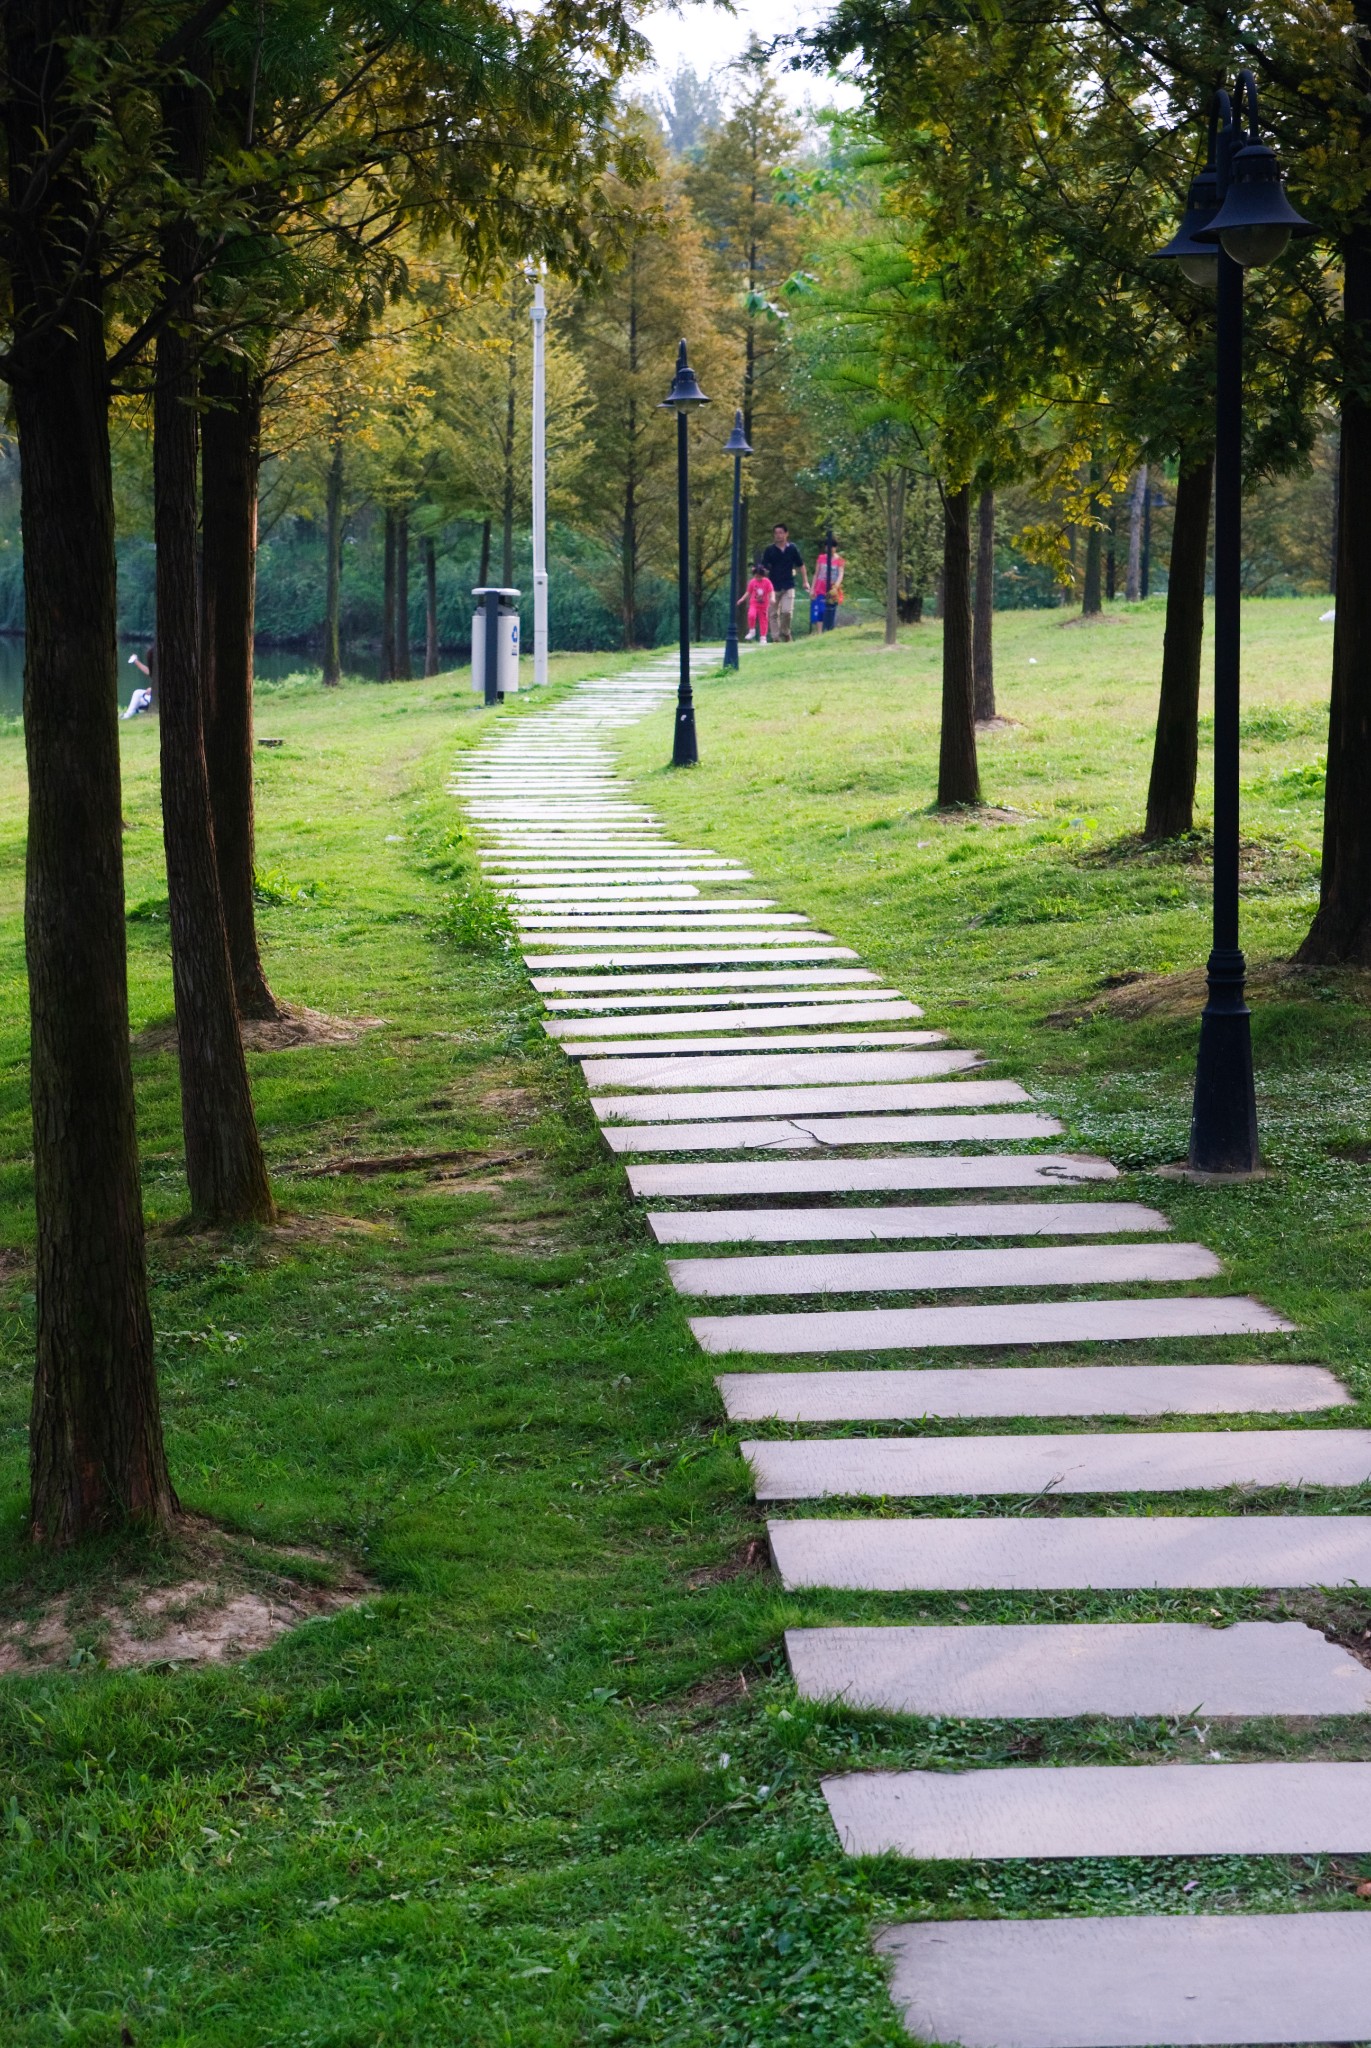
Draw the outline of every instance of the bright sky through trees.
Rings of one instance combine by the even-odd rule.
[[[654,64],[635,77],[649,95],[668,82],[682,63],[701,73],[717,71],[742,54],[754,36],[766,46],[778,36],[818,25],[832,10],[825,0],[796,0],[793,6],[763,5],[760,0],[736,0],[732,11],[701,0],[697,3],[654,11],[640,25],[654,52]],[[795,107],[831,105],[854,109],[862,98],[856,86],[840,79],[784,69],[784,56],[774,72],[781,91]]]

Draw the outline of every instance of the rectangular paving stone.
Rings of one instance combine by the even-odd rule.
[[[603,993],[610,987],[632,990],[707,989],[750,992],[753,988],[811,984],[823,986],[878,981],[878,977],[873,970],[848,968],[774,969],[759,968],[740,972],[722,970],[707,973],[623,974],[610,981],[603,975],[549,975],[533,977],[532,985],[540,991]]]
[[[878,1309],[692,1318],[691,1327],[702,1348],[711,1353],[797,1354],[824,1351],[865,1351],[926,1348],[952,1344],[969,1346],[1121,1341],[1284,1332],[1295,1327],[1261,1304],[1247,1297],[1199,1297]]]
[[[741,999],[735,994],[701,992],[697,994],[643,995],[631,991],[609,997],[584,995],[572,998],[549,998],[544,1007],[551,1012],[574,1012],[585,1015],[607,1010],[645,1010],[658,1009],[701,1010],[712,1008],[727,1013],[706,1020],[721,1029],[741,1017],[745,1022],[763,1017],[762,1005],[795,1006],[811,1003],[825,1007],[852,994],[850,990],[822,988],[816,990],[788,987],[782,990],[749,989]],[[924,1014],[917,1005],[906,1005],[897,990],[864,989],[859,992],[869,1014],[892,1017]],[[813,1012],[796,1009],[782,1010],[782,1020],[829,1014],[826,1008]],[[681,1018],[669,1019],[672,1028],[678,1028]],[[623,984],[613,983],[617,991]]]
[[[662,900],[698,898],[700,891],[694,883],[607,882],[581,883],[570,877],[565,882],[549,878],[536,885],[501,891],[519,902],[579,902],[590,903],[600,900],[631,900],[643,898]]]
[[[784,1638],[791,1671],[800,1697],[894,1714],[999,1719],[1205,1715],[1223,1717],[1351,1715],[1371,1712],[1371,1671],[1347,1651],[1304,1623],[1256,1621],[1216,1629],[1203,1624],[1160,1623],[838,1627],[790,1629]]]
[[[803,1120],[604,1126],[601,1134],[615,1152],[758,1149],[803,1149],[807,1147],[899,1143],[1007,1142],[1059,1135],[1063,1127],[1053,1118],[1037,1114],[962,1114],[951,1110],[922,1116],[811,1117]]]
[[[647,1059],[662,1053],[687,1054],[794,1048],[934,1045],[943,1041],[945,1034],[931,1030],[891,1031],[822,1031],[734,1037],[690,1037],[660,1040],[645,1038],[582,1040],[568,1037],[562,1048],[570,1058],[584,1059],[610,1055],[620,1060]],[[558,1020],[544,1020],[544,1030],[561,1041],[567,1028]],[[716,1028],[723,1028],[719,1019],[711,1018],[706,1021]]]
[[[862,1497],[917,1498],[1013,1494],[1161,1493],[1235,1486],[1360,1486],[1371,1476],[1371,1432],[1356,1430],[1233,1430],[942,1438],[852,1438],[782,1442],[751,1440],[738,1446],[752,1472],[759,1501]]]
[[[857,957],[854,950],[840,945],[831,934],[802,925],[760,931],[696,919],[631,926],[621,930],[592,919],[551,930],[519,924],[519,940],[529,956],[591,951],[626,965],[651,964],[656,951],[676,952],[683,947],[706,951],[711,959],[784,964],[800,957]]]
[[[835,944],[785,944],[766,949],[756,946],[730,946],[725,939],[713,944],[702,943],[700,935],[679,939],[676,949],[638,953],[618,950],[613,935],[605,935],[615,951],[584,951],[524,954],[525,965],[535,969],[636,968],[649,966],[718,965],[726,966],[762,963],[778,966],[834,959],[854,959],[858,957],[853,948]],[[652,943],[661,946],[660,938]]]
[[[895,1854],[923,1860],[968,1860],[1034,1857],[1359,1853],[1371,1845],[1371,1763],[1324,1761],[1308,1762],[1181,1763],[856,1773],[825,1779],[822,1787],[841,1845],[851,1855]]]
[[[925,1418],[1118,1415],[1129,1416],[1310,1412],[1351,1405],[1351,1396],[1327,1368],[1313,1365],[1223,1363],[1173,1366],[1129,1365],[941,1368],[722,1374],[716,1380],[730,1420],[802,1422],[913,1421]]]
[[[1108,1161],[1083,1155],[1017,1154],[995,1156],[953,1155],[839,1161],[691,1162],[630,1166],[626,1172],[634,1195],[670,1198],[807,1193],[837,1193],[888,1190],[951,1190],[1002,1187],[1053,1187],[1118,1178],[1117,1169]]]
[[[755,933],[768,936],[775,930],[781,938],[809,928],[800,913],[735,911],[729,904],[703,903],[657,910],[595,908],[588,911],[574,908],[549,912],[516,911],[515,922],[524,933],[580,933],[596,925],[614,933],[642,931],[649,934],[664,930],[741,932],[750,939]]]
[[[760,1243],[928,1238],[1046,1236],[1090,1236],[1170,1230],[1170,1223],[1160,1212],[1138,1203],[1061,1202],[908,1205],[652,1212],[646,1218],[659,1243]]]
[[[786,1591],[807,1587],[879,1591],[1212,1589],[1371,1585],[1371,1516],[1064,1516],[1060,1518],[1013,1515],[993,1518],[817,1519],[772,1520],[767,1526],[772,1555]]]
[[[530,914],[517,900],[512,906],[515,922],[523,929],[526,916],[537,915],[567,930],[579,932],[594,929],[633,929],[658,927],[712,933],[722,918],[726,932],[732,928],[726,923],[737,909],[770,903],[776,899],[735,898],[721,899],[642,901],[634,900],[625,905],[600,901],[557,903]],[[784,920],[794,932],[795,920]]]
[[[1267,2044],[1365,2043],[1371,2039],[1371,1913],[1300,1913],[1285,1915],[1180,1915],[916,1923],[885,1929],[875,1945],[893,1967],[891,1993],[913,2037],[971,2048],[1267,2048]]]
[[[979,1081],[944,1080],[885,1084],[813,1086],[805,1088],[732,1088],[685,1093],[592,1096],[592,1106],[602,1121],[686,1122],[705,1121],[716,1117],[819,1116],[849,1112],[881,1112],[893,1110],[977,1108],[1027,1100],[1026,1091],[1014,1080]]]
[[[591,1087],[639,1087],[657,1089],[691,1089],[703,1086],[742,1087],[852,1083],[905,1082],[967,1070],[981,1063],[977,1052],[948,1048],[937,1051],[810,1052],[786,1054],[778,1051],[709,1058],[602,1059],[585,1064],[585,1079]]]
[[[741,882],[753,879],[747,871],[740,870],[718,873],[688,864],[678,865],[663,863],[650,866],[615,866],[581,869],[573,863],[559,863],[544,870],[526,866],[503,872],[488,872],[486,879],[494,889],[503,893],[526,888],[551,886],[576,887],[588,892],[630,884],[639,886],[658,885],[669,887],[680,883]]]
[[[1007,1247],[939,1251],[827,1252],[671,1260],[668,1269],[679,1293],[728,1296],[866,1293],[897,1289],[914,1289],[1072,1286],[1196,1280],[1214,1277],[1222,1270],[1216,1257],[1200,1244],[1155,1242],[1138,1244]]]
[[[551,1017],[545,1027],[552,1035],[569,1040],[581,1034],[616,1032],[646,1034],[694,1030],[728,1031],[801,1025],[815,1027],[843,1023],[883,1022],[923,1016],[921,1007],[900,997],[896,991],[866,990],[860,1003],[844,1002],[840,992],[757,998],[752,1005],[734,1005],[730,999],[707,998],[700,1005],[682,1003],[699,1014],[657,1018],[624,1017],[616,1019]],[[550,1010],[594,1008],[604,1006],[575,1004],[548,1004]],[[942,1033],[929,1033],[929,1040],[942,1037]],[[775,1008],[760,1008],[761,1003],[774,1004]]]

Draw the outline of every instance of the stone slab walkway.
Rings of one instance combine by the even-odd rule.
[[[1371,1669],[1299,1622],[1244,1622],[1219,1629],[1196,1623],[1129,1623],[800,1628],[786,1632],[787,1654],[800,1696],[893,1714],[999,1719],[1160,1716],[1189,1718],[1371,1714]]]
[[[1309,1763],[1195,1763],[992,1769],[963,1772],[896,1772],[849,1775],[825,1780],[823,1790],[843,1847],[854,1855],[896,1854],[930,1860],[1121,1855],[1131,1856],[1356,1853],[1371,1831],[1371,1764],[1328,1761]]]
[[[939,1368],[722,1374],[717,1383],[730,1420],[801,1423],[911,1421],[927,1418],[1139,1416],[1313,1412],[1351,1404],[1343,1385],[1322,1366],[1269,1363],[1158,1366],[1113,1364],[1097,1366]]]
[[[583,683],[548,707],[497,720],[451,782],[482,838],[482,870],[514,914],[549,1033],[582,1067],[607,1147],[621,1155],[659,1243],[715,1249],[668,1266],[682,1295],[801,1300],[803,1308],[694,1318],[701,1349],[738,1360],[718,1381],[726,1415],[761,1432],[742,1446],[760,1500],[835,1503],[770,1521],[771,1555],[787,1598],[864,1596],[862,1624],[788,1629],[786,1650],[801,1695],[886,1714],[1008,1721],[1082,1716],[1364,1717],[1371,1709],[1369,1664],[1299,1621],[1202,1624],[1061,1619],[1063,1605],[1095,1593],[1371,1585],[1371,1515],[1280,1506],[1280,1489],[1358,1487],[1371,1476],[1371,1432],[1327,1426],[1349,1399],[1332,1373],[1283,1354],[1293,1326],[1267,1303],[1213,1291],[1220,1266],[1206,1246],[1175,1242],[1161,1209],[1108,1199],[1109,1161],[1047,1148],[1062,1126],[1035,1106],[1014,1078],[961,1079],[981,1055],[909,1023],[923,1011],[796,908],[742,888],[760,884],[726,848],[679,846],[617,775],[608,736],[673,700],[675,662],[655,661],[626,676]],[[877,1933],[897,2004],[915,2036],[970,2048],[1152,2048],[1371,2041],[1371,1915],[1331,1913],[922,1922]],[[1371,1763],[1243,1762],[851,1773],[824,1786],[840,1839],[851,1853],[985,1859],[1371,1851]],[[870,1625],[873,1597],[972,1591],[1053,1595],[1053,1623]],[[1235,1358],[1150,1356],[1150,1346],[1188,1339],[1243,1348]],[[1114,1513],[1049,1512],[1056,1496],[1113,1495]],[[1027,1425],[999,1434],[945,1432],[956,1419]],[[1262,1488],[1259,1511],[1233,1512],[1232,1488]],[[1178,1491],[1211,1495],[1203,1513],[1167,1506]],[[907,1298],[941,1289],[960,1298],[936,1307]],[[881,1512],[854,1517],[843,1501],[881,1501]],[[939,1511],[950,1495],[977,1503],[977,1513]],[[840,1430],[828,1439],[784,1435],[817,1424]],[[1049,1420],[1115,1425],[1043,1432]],[[827,1306],[858,1293],[881,1305]]]

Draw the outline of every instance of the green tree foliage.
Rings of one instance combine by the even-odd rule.
[[[572,336],[581,362],[587,399],[586,429],[595,454],[581,486],[581,513],[613,564],[607,594],[621,618],[625,645],[634,645],[641,634],[644,578],[650,567],[674,568],[676,525],[676,448],[672,415],[662,410],[680,338],[686,338],[700,384],[723,411],[737,384],[737,338],[727,330],[711,280],[704,241],[677,172],[668,164],[641,111],[629,111],[625,124],[630,139],[655,155],[655,178],[633,191],[616,190],[615,200],[631,211],[622,261],[597,291],[583,295],[572,322]],[[701,437],[713,431],[713,419],[695,422],[697,489],[710,494],[709,510],[718,524],[710,465],[700,450]],[[721,477],[726,467],[721,457],[712,467]]]
[[[739,367],[728,401],[743,411],[745,433],[755,452],[747,473],[748,502],[757,506],[759,531],[782,519],[798,529],[805,506],[795,504],[795,482],[811,451],[811,437],[789,375],[787,284],[804,251],[812,223],[790,177],[802,137],[758,46],[752,45],[734,69],[732,104],[726,118],[708,135],[685,177],[685,189],[703,233],[723,324],[736,341]],[[751,552],[757,552],[757,534],[750,534]]]

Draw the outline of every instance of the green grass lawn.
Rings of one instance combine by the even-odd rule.
[[[913,1723],[800,1707],[785,1678],[781,1630],[804,1619],[1235,1618],[1270,1611],[1269,1595],[784,1597],[760,1562],[760,1519],[666,1269],[478,886],[445,775],[489,724],[459,677],[424,684],[264,690],[258,728],[286,743],[257,755],[265,960],[278,994],[336,1017],[375,1020],[354,1041],[249,1056],[284,1225],[277,1232],[185,1235],[175,1063],[161,1032],[171,1005],[153,728],[124,727],[133,1024],[157,1331],[173,1472],[187,1509],[236,1533],[242,1583],[360,1571],[371,1590],[244,1663],[132,1673],[102,1668],[100,1616],[127,1581],[184,1581],[199,1551],[134,1545],[36,1565],[22,1542],[32,1240],[22,965],[22,741],[0,735],[1,1621],[70,1591],[76,1624],[72,1665],[0,1682],[0,1989],[7,2041],[245,2048],[649,2043],[694,2048],[862,2048],[903,2039],[868,1944],[872,1919],[933,1913],[1244,1910],[1355,1903],[1356,1859],[1219,1859],[929,1866],[844,1861],[818,1792],[822,1774],[867,1759],[942,1765],[1200,1755],[1193,1723]],[[1370,1122],[1364,985],[1353,976],[1262,980],[1256,1039],[1270,1180],[1202,1191],[1145,1171],[1183,1152],[1194,1027],[1173,1001],[1081,1014],[1113,976],[1175,974],[1204,958],[1207,881],[1202,849],[1136,858],[1162,622],[1155,604],[1093,631],[1031,613],[999,621],[999,703],[1010,724],[983,741],[985,794],[1009,820],[930,814],[937,736],[937,628],[885,655],[864,630],[746,655],[741,677],[697,684],[701,768],[671,775],[669,707],[619,737],[647,800],[691,841],[748,857],[762,892],[813,915],[1066,1118],[1071,1137],[1140,1170],[1112,1192],[1155,1200],[1302,1329],[1269,1353],[1326,1359],[1364,1392]],[[1248,606],[1247,937],[1257,960],[1288,954],[1314,904],[1329,629],[1306,601]],[[1224,1755],[1363,1754],[1355,1727],[1223,1729]],[[404,1153],[457,1154],[390,1174],[310,1170]],[[1306,1603],[1347,1637],[1371,1625],[1358,1600]],[[1185,1356],[1260,1355],[1262,1346],[1212,1343]],[[563,659],[559,679],[605,671],[604,659]]]

